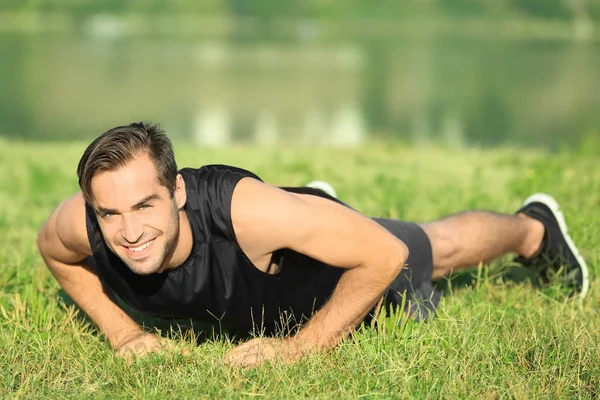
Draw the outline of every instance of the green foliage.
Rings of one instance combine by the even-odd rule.
[[[518,11],[526,15],[547,18],[555,18],[564,19],[572,17],[572,12],[569,7],[567,1],[561,0],[530,0],[526,1],[518,0],[511,0],[512,6]]]
[[[192,351],[190,356],[166,353],[127,363],[115,357],[101,334],[64,299],[56,282],[45,269],[35,247],[36,231],[54,207],[77,189],[75,168],[86,143],[38,144],[0,140],[0,375],[0,398],[229,398],[250,397],[287,398],[507,398],[598,398],[600,385],[600,319],[598,313],[599,234],[600,174],[597,167],[597,153],[579,152],[555,154],[510,150],[466,150],[457,153],[437,148],[410,149],[396,146],[372,146],[356,149],[263,149],[242,147],[214,150],[175,145],[180,166],[197,166],[210,163],[227,163],[253,170],[266,181],[279,185],[301,185],[312,178],[331,181],[342,199],[366,214],[426,221],[468,208],[490,209],[512,213],[531,192],[545,191],[558,197],[573,236],[590,265],[592,281],[589,297],[581,303],[556,295],[553,286],[541,291],[526,284],[505,279],[503,260],[465,273],[465,285],[456,277],[438,283],[447,289],[434,320],[418,324],[401,314],[380,315],[377,325],[362,327],[333,351],[304,358],[295,366],[266,365],[249,371],[228,368],[220,361],[232,344],[225,339],[211,340],[196,346],[194,333],[160,326],[164,332]]]
[[[416,12],[441,12],[457,16],[480,15],[508,15],[513,12],[533,17],[564,19],[572,17],[572,12],[568,2],[563,0],[455,0],[451,1],[443,0],[422,1],[418,0],[403,1],[387,0],[370,1],[360,0],[310,0],[306,1],[288,0],[258,0],[254,1],[232,0],[215,0],[205,1],[181,0],[168,1],[160,0],[89,0],[85,1],[79,0],[0,0],[0,10],[21,10],[47,12],[64,12],[76,14],[87,13],[144,13],[148,14],[171,13],[197,13],[228,14],[236,16],[253,16],[265,18],[277,16],[283,17],[356,18],[391,18],[409,15]],[[593,1],[583,3],[586,10],[594,17],[598,16],[598,7]]]
[[[199,2],[186,0],[175,0],[171,1],[155,0],[62,0],[30,0],[26,1],[16,0],[0,0],[0,10],[15,10],[47,12],[58,12],[71,13],[75,15],[95,13],[115,13],[119,14],[128,13],[140,13],[157,14],[166,12],[175,13],[221,13],[227,10],[227,2],[216,0],[204,0]]]

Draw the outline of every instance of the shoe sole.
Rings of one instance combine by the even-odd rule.
[[[321,190],[331,196],[335,198],[337,198],[337,193],[329,183],[323,181],[315,180],[305,185],[306,187],[310,187],[312,188]]]
[[[559,227],[571,251],[575,256],[580,266],[582,274],[582,287],[579,296],[580,300],[586,297],[589,287],[589,274],[587,265],[569,234],[566,222],[563,214],[560,210],[560,207],[557,201],[549,195],[541,193],[533,195],[526,199],[523,205],[524,206],[535,202],[544,204],[551,210],[559,225]]]

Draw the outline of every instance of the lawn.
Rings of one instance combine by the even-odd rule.
[[[176,153],[180,167],[217,163],[231,164],[252,170],[269,183],[280,185],[301,185],[315,178],[332,182],[341,199],[366,214],[424,222],[466,209],[478,209],[514,212],[529,194],[543,190],[559,200],[574,239],[590,266],[591,285],[588,297],[582,302],[562,297],[557,287],[538,289],[528,282],[515,282],[507,270],[508,258],[438,283],[445,293],[435,320],[417,324],[398,314],[383,318],[376,327],[362,327],[333,351],[308,357],[291,366],[265,365],[250,371],[226,367],[221,360],[224,353],[234,345],[225,338],[207,340],[197,345],[192,334],[165,331],[165,320],[155,323],[191,352],[187,357],[177,353],[155,355],[129,363],[115,357],[104,337],[70,303],[44,266],[35,246],[36,231],[58,203],[78,189],[75,168],[86,143],[47,144],[0,141],[0,398],[180,398],[299,397],[322,398],[598,398],[600,394],[600,329],[598,279],[599,266],[600,172],[596,155],[581,150],[556,154],[511,149],[458,151],[439,148],[410,148],[377,144],[355,149],[263,149],[252,147],[205,149],[176,143]],[[151,330],[153,320],[138,316]]]

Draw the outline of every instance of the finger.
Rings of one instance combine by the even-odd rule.
[[[121,348],[116,354],[118,358],[120,358],[124,360],[127,364],[131,364],[133,360],[134,353],[130,350],[132,349],[125,348]]]
[[[139,357],[143,357],[149,353],[152,352],[159,350],[161,348],[155,343],[150,343],[150,344],[143,342],[139,342],[141,343],[136,343],[133,348],[133,352],[135,356]]]
[[[241,345],[235,347],[227,352],[225,356],[227,360],[228,359],[238,358],[253,350],[257,345],[256,343],[252,343],[248,342]]]
[[[116,355],[120,358],[126,359],[130,359],[131,357],[131,352],[127,349],[122,347],[117,350]]]
[[[183,347],[185,348],[181,349],[180,354],[183,356],[189,356],[191,355],[191,351],[187,348]]]
[[[248,356],[243,359],[240,364],[244,369],[250,369],[255,367],[262,363],[255,353],[252,355]]]
[[[262,344],[263,340],[264,339],[259,338],[255,338],[234,347],[234,349],[245,350],[252,348],[261,344]]]
[[[243,352],[239,351],[239,349],[235,348],[226,352],[224,357],[224,361],[229,364],[235,364],[238,359],[242,357]]]
[[[250,357],[253,352],[252,349],[240,349],[236,347],[226,353],[225,358],[225,363],[232,365],[243,365],[244,359]]]
[[[236,358],[235,363],[235,364],[240,366],[246,369],[256,366],[259,358],[256,352],[249,352],[242,354]]]
[[[277,353],[272,346],[266,348],[263,346],[257,345],[252,348],[245,351],[232,351],[229,353],[227,358],[228,364],[233,365],[240,366],[246,369],[253,368],[268,361],[272,361],[276,360]]]
[[[261,347],[257,346],[254,351],[248,352],[242,361],[243,366],[247,369],[253,368],[266,362],[270,362],[275,363],[279,362],[278,352],[272,344],[273,343],[268,343],[271,345],[266,347],[264,346]]]

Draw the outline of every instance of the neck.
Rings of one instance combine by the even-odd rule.
[[[183,264],[189,256],[193,247],[193,236],[191,226],[184,208],[178,212],[179,218],[179,233],[176,246],[170,257],[168,257],[162,270],[167,270],[176,268]]]

